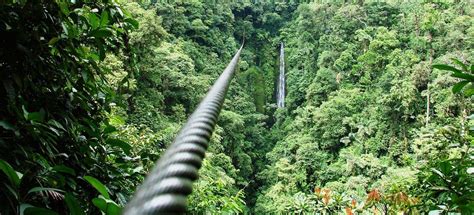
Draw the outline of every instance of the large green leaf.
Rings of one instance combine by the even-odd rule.
[[[68,207],[70,215],[83,215],[85,214],[76,198],[74,198],[74,197],[71,193],[67,193],[65,196],[65,200],[66,204]]]
[[[106,140],[106,143],[112,146],[120,147],[126,154],[130,154],[130,150],[132,149],[131,145],[124,141],[118,139],[110,138]]]
[[[472,81],[474,82],[474,76],[466,73],[458,72],[453,72],[452,76],[455,77],[467,80]]]
[[[106,29],[97,29],[93,31],[92,30],[91,35],[94,37],[98,38],[109,37],[113,35],[113,34],[110,30]]]
[[[20,179],[17,173],[10,165],[10,164],[5,161],[0,159],[0,170],[2,170],[7,177],[10,182],[16,187],[18,187],[20,183]]]
[[[118,130],[117,129],[117,128],[111,125],[109,125],[105,127],[103,131],[104,134],[107,134],[112,133]]]
[[[470,84],[472,85],[467,85],[469,86],[465,88],[464,91],[464,95],[468,97],[472,96],[473,94],[474,96],[474,85]]]
[[[87,21],[88,21],[92,28],[93,29],[94,29],[98,28],[100,23],[99,18],[95,13],[89,13],[87,17]]]
[[[121,213],[122,208],[112,200],[104,199],[100,197],[99,198],[95,198],[92,200],[93,204],[97,207],[103,212],[108,215],[120,215]]]
[[[451,58],[452,61],[458,65],[461,66],[462,70],[467,72],[468,70],[468,69],[467,65],[466,65],[457,59],[453,58]]]
[[[442,64],[436,64],[432,66],[434,67],[432,68],[441,69],[439,70],[444,70],[456,72],[462,72],[458,69],[457,69],[454,67],[448,65]]]
[[[135,28],[138,29],[139,26],[139,22],[137,20],[130,18],[128,18],[124,20],[126,22],[130,24]]]
[[[457,93],[461,91],[463,87],[467,85],[467,84],[471,82],[469,81],[462,81],[456,84],[452,87],[452,91],[453,93]]]
[[[44,109],[40,109],[40,111],[38,112],[28,112],[24,106],[23,107],[23,113],[26,120],[34,121],[38,122],[42,122],[43,121],[45,116],[45,112]]]
[[[107,199],[110,199],[110,197],[106,187],[97,179],[91,176],[84,176],[83,178],[91,184],[95,189],[99,191],[99,193]]]
[[[68,5],[69,7],[68,3],[60,1],[56,1],[56,2],[58,5],[62,13],[67,16],[68,14],[69,16],[70,11]]]
[[[120,215],[122,210],[123,209],[119,206],[114,202],[115,203],[108,203],[107,205],[107,209],[106,214],[109,215]]]
[[[20,215],[24,215],[25,210],[28,208],[33,207],[33,206],[29,204],[23,203],[22,205],[21,203],[19,209]]]
[[[94,198],[93,200],[92,198],[92,203],[98,208],[102,211],[105,212],[107,209],[107,201],[106,203],[105,199],[99,198]]]
[[[125,124],[125,120],[121,117],[117,115],[115,115],[109,118],[109,120],[110,124],[116,126],[120,126]]]
[[[100,26],[102,27],[106,26],[108,24],[109,20],[109,15],[107,11],[105,10],[101,13]]]

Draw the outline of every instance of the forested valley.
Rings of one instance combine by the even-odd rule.
[[[187,214],[347,214],[474,214],[474,124],[472,115],[474,88],[474,4],[466,0],[442,1],[296,1],[214,1],[36,0],[7,0],[0,3],[0,214],[120,214],[155,163],[173,141],[180,129],[239,48],[244,43],[237,67],[196,181],[187,200]]]

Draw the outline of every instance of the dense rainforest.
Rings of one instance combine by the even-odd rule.
[[[0,2],[0,214],[119,214],[147,174],[243,42],[244,46],[236,74],[231,84],[197,181],[188,200],[188,213],[193,214],[383,214],[474,214],[474,202],[473,105],[474,85],[474,5],[468,1],[320,1],[312,2],[282,1],[175,1],[9,0]],[[286,82],[283,106],[277,103],[282,68]]]

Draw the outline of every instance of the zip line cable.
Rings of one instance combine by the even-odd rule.
[[[192,182],[198,178],[198,171],[201,166],[202,162],[226,95],[228,88],[233,77],[237,66],[244,43],[238,50],[230,62],[184,125],[176,137],[174,141],[163,154],[125,208],[123,212],[124,215],[174,214],[182,214],[186,212],[186,198],[192,191]]]

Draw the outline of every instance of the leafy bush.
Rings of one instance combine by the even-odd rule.
[[[105,117],[112,102],[116,101],[117,95],[107,84],[104,77],[107,73],[99,66],[109,52],[116,52],[127,46],[128,31],[137,27],[137,23],[118,5],[110,1],[95,2],[91,1],[72,3],[68,1],[13,1],[13,3],[0,3],[0,28],[1,40],[0,62],[2,82],[0,103],[3,107],[0,111],[1,127],[0,154],[10,182],[0,185],[0,201],[9,203],[0,205],[0,213],[33,213],[50,210],[93,213],[98,211],[88,203],[96,194],[93,188],[83,179],[83,175],[90,175],[108,185],[109,191],[102,193],[103,197],[110,192],[116,199],[125,196],[131,191],[122,189],[131,182],[120,172],[133,165],[121,159],[129,155],[130,145],[120,140],[109,137],[116,130]],[[2,181],[7,181],[4,174],[0,174]]]

